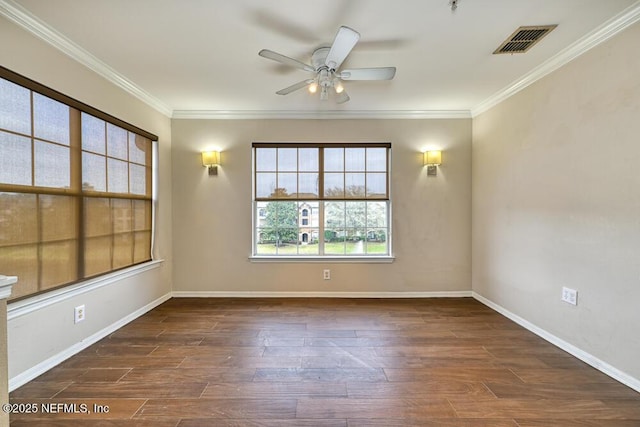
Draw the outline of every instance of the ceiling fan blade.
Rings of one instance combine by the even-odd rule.
[[[336,103],[341,104],[348,102],[350,99],[350,98],[346,92],[346,91],[343,90],[341,93],[337,94],[336,95]]]
[[[259,52],[259,55],[265,58],[269,59],[303,70],[311,72],[315,72],[315,69],[309,65],[303,63],[294,59],[266,49],[264,49]]]
[[[332,69],[338,69],[344,60],[346,58],[360,38],[360,34],[356,31],[348,27],[341,26],[338,31],[325,61],[325,65]]]
[[[286,88],[280,90],[276,92],[276,94],[281,95],[286,95],[290,93],[300,89],[314,82],[314,79],[307,79],[290,86]]]
[[[395,67],[381,67],[379,68],[367,68],[351,69],[343,70],[340,74],[339,72],[339,77],[344,80],[389,80],[393,79],[395,75],[396,69]]]

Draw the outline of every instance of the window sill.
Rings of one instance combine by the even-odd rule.
[[[8,303],[8,320],[10,320],[59,302],[110,284],[141,273],[150,270],[160,267],[164,261],[163,259],[150,261],[89,279],[74,285],[70,285],[65,287],[21,300]]]
[[[380,256],[267,256],[253,255],[249,257],[249,261],[253,263],[390,263],[394,262],[395,258],[396,257],[388,255]]]

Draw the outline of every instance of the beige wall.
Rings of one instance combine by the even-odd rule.
[[[530,322],[636,378],[640,378],[640,172],[640,23],[622,33],[473,120],[473,290]],[[579,290],[578,307],[560,301],[562,286]]]
[[[174,291],[351,292],[414,292],[470,290],[470,195],[471,119],[451,120],[172,120],[174,275]],[[396,260],[393,264],[252,263],[248,260],[251,250],[251,145],[252,141],[333,141],[338,142],[387,141],[392,143],[393,250]],[[419,151],[429,146],[443,149],[443,164],[437,177],[427,177]],[[222,164],[218,177],[209,177],[201,164],[199,152],[212,146],[222,150]],[[331,268],[332,280],[323,281],[321,272],[325,268]]]
[[[171,142],[170,119],[164,116],[49,45],[28,33],[4,18],[0,18],[0,57],[3,66],[159,136],[159,175],[157,217],[156,256],[167,260],[161,267],[109,285],[12,320],[8,323],[9,377],[13,377],[96,333],[171,291],[172,248],[171,243],[171,166],[170,162]],[[79,304],[86,304],[86,320],[81,324],[73,325],[73,306]],[[1,272],[8,275],[12,272]]]

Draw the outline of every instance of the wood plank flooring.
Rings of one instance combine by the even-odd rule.
[[[589,426],[620,427],[640,426],[640,394],[597,371],[470,298],[401,300],[353,299],[172,299],[10,394],[11,403],[35,403],[40,408],[54,408],[58,413],[11,414],[11,426],[152,426],[156,427],[235,426],[263,427],[348,426],[568,427]]]

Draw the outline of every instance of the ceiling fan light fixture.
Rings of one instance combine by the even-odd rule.
[[[331,46],[318,48],[313,51],[310,62],[314,65],[309,65],[294,59],[266,49],[260,51],[259,56],[298,69],[314,73],[313,78],[306,79],[280,90],[276,91],[276,95],[286,95],[306,87],[311,94],[316,94],[320,88],[320,100],[328,100],[330,90],[334,93],[330,96],[339,104],[347,102],[350,98],[343,85],[342,80],[365,80],[369,81],[394,79],[396,67],[360,68],[344,70],[340,70],[342,63],[350,53],[360,38],[360,34],[356,31],[343,25],[338,31]]]
[[[327,100],[328,98],[328,92],[326,87],[324,85],[321,89],[320,99],[323,100]]]

